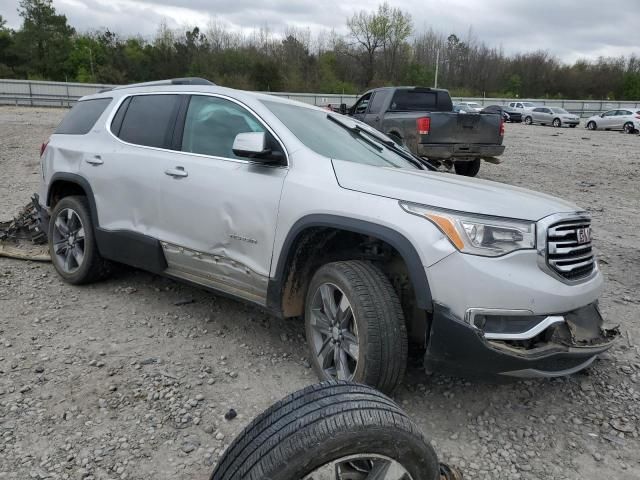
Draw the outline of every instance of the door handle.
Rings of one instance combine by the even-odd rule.
[[[188,173],[184,170],[184,167],[178,166],[173,169],[166,169],[164,173],[169,176],[176,178],[180,178],[187,177]]]
[[[93,157],[85,159],[86,163],[88,163],[95,166],[101,165],[104,163],[100,155],[94,155]]]

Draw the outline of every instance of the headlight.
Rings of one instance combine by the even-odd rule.
[[[476,215],[424,206],[405,202],[400,202],[401,207],[409,213],[423,217],[435,224],[457,249],[464,253],[486,256],[500,256],[516,250],[535,248],[535,222]]]

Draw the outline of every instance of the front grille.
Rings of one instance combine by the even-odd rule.
[[[590,235],[590,221],[585,219],[562,221],[549,227],[547,231],[547,262],[550,268],[559,275],[569,280],[576,280],[589,276],[595,267],[595,260]]]

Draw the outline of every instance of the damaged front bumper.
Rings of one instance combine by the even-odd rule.
[[[435,304],[425,362],[427,369],[455,373],[484,375],[488,374],[527,378],[564,376],[576,372],[590,365],[598,355],[611,347],[619,335],[618,328],[606,329],[603,325],[603,319],[596,302],[569,312],[545,316],[510,316],[502,312],[479,312],[464,319],[457,318],[450,310]]]

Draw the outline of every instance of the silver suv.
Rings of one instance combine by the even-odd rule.
[[[106,276],[111,262],[120,262],[251,302],[281,317],[303,317],[312,364],[320,378],[353,379],[391,393],[404,377],[409,343],[423,350],[426,368],[521,377],[564,375],[584,368],[610,346],[615,333],[604,329],[597,303],[603,281],[592,250],[589,215],[569,202],[516,187],[429,171],[422,161],[368,125],[326,110],[270,96],[218,87],[201,80],[187,79],[121,87],[82,98],[64,119],[43,149],[40,201],[49,214],[48,229],[54,268],[70,284],[84,284]]]

